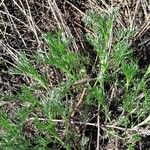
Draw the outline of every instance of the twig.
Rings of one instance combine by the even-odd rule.
[[[94,117],[95,118],[98,114],[99,113],[95,114],[96,115],[92,116],[92,118],[86,120],[83,126],[80,130],[81,131],[84,129],[87,124],[88,123],[92,121]],[[94,125],[93,126],[97,127],[97,124],[95,123],[93,124],[93,123],[90,124],[92,124]],[[80,133],[81,133],[81,132],[80,131]]]
[[[103,128],[112,128],[123,131],[129,130],[128,129],[120,127],[113,125],[102,125]]]
[[[2,0],[0,4],[0,6],[3,4],[4,0]]]
[[[71,120],[70,123],[73,124],[83,125],[92,126],[96,126],[97,128],[97,124],[95,123],[90,123],[86,122],[88,123],[80,122],[79,122]],[[52,119],[51,121],[55,123],[65,123],[65,121],[60,119]],[[46,121],[49,119],[43,118],[38,118],[39,121]],[[26,121],[31,121],[36,119],[33,117],[28,118]]]
[[[132,45],[133,41],[134,42],[143,34],[148,30],[150,29],[150,15],[149,15],[146,21],[140,29],[134,36],[133,38],[135,38],[128,44],[131,45]]]
[[[75,24],[86,31],[86,32],[91,34],[95,37],[97,36],[89,29],[85,27],[84,27],[75,21],[74,22]]]
[[[148,118],[147,116],[147,120],[146,118],[143,122],[136,126],[132,128],[125,128],[119,127],[115,125],[101,125],[100,127],[100,122],[98,121],[97,123],[93,123],[85,122],[87,123],[82,122],[78,122],[76,121],[70,120],[70,124],[72,124],[83,125],[84,127],[87,126],[91,126],[99,128],[99,132],[101,127],[103,129],[110,128],[122,131],[125,133],[129,132],[127,131],[132,131],[133,133],[133,131],[138,133],[142,135],[150,135],[150,130],[146,129],[140,129],[139,127],[143,125],[149,121],[150,121],[150,115]],[[63,120],[55,119],[50,120],[55,123],[65,123],[65,121]],[[31,121],[37,119],[33,117],[30,118],[29,118],[25,121]],[[43,118],[38,118],[39,121],[46,121],[49,119]],[[99,141],[98,140],[100,136],[100,131],[99,134],[98,132],[99,136],[97,139],[98,144],[97,145],[97,150],[98,150],[99,145]],[[99,126],[98,124],[99,122]]]
[[[14,101],[2,101],[4,100],[0,101],[0,107],[1,107]]]
[[[141,126],[147,124],[150,120],[150,114],[144,121],[138,124],[132,128],[133,130],[137,129]]]
[[[92,81],[96,81],[96,78],[92,78],[88,77],[86,78],[82,78],[82,79],[75,82],[74,85],[84,84]]]
[[[136,17],[136,15],[138,11],[138,7],[141,0],[137,0],[134,12],[133,17],[131,20],[130,24],[131,30],[133,28],[133,24]]]
[[[71,6],[77,11],[80,12],[81,15],[85,15],[85,13],[79,9],[71,3],[68,1],[65,2],[67,3]]]
[[[73,117],[75,113],[78,109],[81,103],[83,103],[83,99],[86,91],[86,88],[84,88],[82,93],[76,106],[75,107],[74,111],[72,112],[71,117]]]
[[[98,110],[97,123],[97,145],[96,150],[99,150],[100,148],[99,142],[100,140],[100,118],[99,113],[100,109],[100,105],[99,103]]]

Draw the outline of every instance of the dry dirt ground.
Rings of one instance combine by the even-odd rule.
[[[96,56],[94,51],[92,47],[86,42],[85,38],[85,34],[91,31],[86,28],[82,20],[82,18],[87,10],[92,9],[97,10],[102,12],[106,12],[113,8],[118,10],[118,16],[117,21],[116,28],[136,28],[137,32],[131,40],[131,47],[133,48],[135,56],[139,59],[139,64],[141,68],[145,68],[146,66],[150,64],[150,1],[148,0],[1,0],[0,3],[0,92],[1,96],[5,94],[8,95],[13,93],[14,94],[19,91],[22,84],[30,84],[31,80],[25,77],[15,76],[9,74],[9,68],[15,64],[16,56],[20,51],[25,51],[27,55],[31,56],[38,49],[47,49],[47,46],[41,39],[42,34],[49,32],[54,32],[59,29],[64,31],[66,37],[72,38],[71,51],[79,51],[83,53],[87,54],[94,60]],[[52,68],[49,71],[50,76],[53,86],[57,84],[62,80],[62,76],[60,72]],[[137,149],[150,149],[150,137],[146,136],[148,137],[143,137],[139,143],[137,143]],[[91,138],[91,149],[95,147],[95,140],[96,131],[95,127],[87,127],[86,132]],[[21,107],[21,103],[17,101],[10,104],[4,105],[3,107],[10,115],[17,107]],[[118,149],[121,149],[121,143],[118,141],[102,141],[102,147],[105,147],[105,149],[110,149],[110,144]],[[89,73],[93,74],[92,73],[89,66]],[[95,120],[93,119],[91,122]]]

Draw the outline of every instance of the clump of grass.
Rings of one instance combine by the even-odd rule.
[[[60,69],[63,72],[70,78],[74,79],[78,77],[78,73],[80,69],[82,69],[81,59],[82,59],[81,55],[80,55],[69,50],[69,41],[62,38],[62,36],[61,32],[59,32],[55,35],[53,35],[50,33],[46,34],[44,37],[44,38],[50,47],[49,52],[44,55],[39,55],[37,52],[37,56],[38,60],[44,61],[43,62],[44,64],[48,64],[55,67],[56,68]]]
[[[10,72],[16,74],[27,76],[34,80],[34,81],[40,88],[44,93],[38,97],[33,94],[37,88],[34,89],[35,86],[23,86],[21,92],[19,93],[17,98],[22,101],[24,107],[19,109],[17,113],[19,119],[17,124],[13,124],[12,122],[9,122],[8,125],[13,125],[16,129],[19,128],[17,135],[14,138],[14,145],[18,146],[21,141],[25,140],[25,137],[21,131],[29,118],[30,114],[35,111],[39,110],[43,113],[46,123],[41,122],[38,118],[34,118],[33,122],[38,128],[38,132],[46,132],[48,135],[48,139],[45,139],[39,136],[33,137],[37,144],[37,148],[46,148],[47,145],[55,140],[58,145],[67,149],[68,150],[70,149],[68,142],[70,136],[72,136],[70,132],[69,133],[69,128],[70,116],[73,110],[74,106],[71,105],[71,102],[64,100],[76,80],[80,79],[80,75],[82,75],[84,70],[82,64],[81,55],[73,52],[69,51],[69,47],[68,43],[64,42],[61,37],[61,33],[59,32],[55,35],[48,33],[44,37],[49,46],[49,50],[45,53],[41,52],[37,52],[35,56],[33,56],[34,60],[37,64],[41,64],[47,66],[52,66],[61,71],[66,75],[67,79],[65,83],[62,82],[58,87],[49,88],[48,81],[43,74],[38,71],[24,53],[20,53],[18,56],[17,67]],[[65,128],[65,137],[66,141],[63,141],[57,131],[56,125],[52,120],[56,119],[60,118],[64,120]],[[5,121],[6,123],[9,119],[5,116],[6,117],[2,116],[1,124],[4,130],[10,134],[12,138],[13,137],[12,133],[8,130],[4,124]],[[9,146],[6,140],[3,140],[1,144],[5,147],[6,145],[11,148],[14,147],[10,144]],[[21,149],[26,148],[31,146],[33,144],[27,144],[19,148]],[[40,140],[44,141],[43,145]]]
[[[116,30],[114,29],[115,17],[117,17],[113,14],[100,14],[97,12],[89,11],[83,19],[86,26],[92,30],[93,34],[87,34],[86,36],[87,40],[93,47],[97,55],[97,61],[93,67],[96,71],[96,77],[92,84],[88,83],[82,86],[88,90],[84,97],[85,101],[84,103],[85,109],[89,104],[92,108],[93,105],[97,106],[98,112],[97,131],[97,148],[99,147],[100,129],[99,118],[100,114],[103,114],[104,126],[106,125],[112,129],[105,129],[106,135],[101,135],[109,139],[108,135],[114,136],[118,136],[118,132],[114,129],[122,130],[124,136],[128,135],[125,131],[134,131],[130,133],[131,138],[125,138],[123,142],[127,144],[124,146],[130,149],[134,148],[136,143],[140,140],[140,134],[135,129],[141,125],[140,122],[147,117],[150,111],[149,110],[150,103],[149,102],[150,94],[148,84],[150,73],[150,68],[149,66],[145,72],[141,72],[138,66],[138,61],[133,57],[133,53],[129,46],[129,39],[132,35],[134,31],[123,30],[125,29]],[[72,130],[71,121],[72,112],[76,110],[74,96],[70,96],[73,90],[77,88],[74,83],[76,81],[81,79],[83,74],[87,73],[84,64],[88,63],[82,61],[85,60],[81,55],[81,54],[69,51],[69,45],[66,40],[62,39],[61,32],[59,32],[55,35],[48,33],[44,37],[49,46],[49,50],[46,52],[39,51],[34,58],[37,63],[55,67],[64,73],[67,77],[67,81],[61,83],[57,86],[49,88],[49,81],[45,80],[44,75],[38,72],[37,70],[25,54],[21,53],[18,57],[17,67],[15,73],[28,76],[33,79],[40,86],[43,93],[39,96],[36,96],[35,91],[32,86],[23,86],[21,93],[18,94],[19,99],[22,100],[24,107],[18,111],[19,121],[15,124],[9,120],[5,113],[2,113],[0,123],[4,133],[1,137],[2,145],[4,149],[11,148],[9,149],[15,148],[20,145],[19,149],[27,149],[32,145],[31,142],[26,139],[22,132],[24,125],[34,111],[40,110],[43,114],[43,118],[36,117],[32,117],[34,123],[39,133],[43,133],[45,137],[39,135],[33,137],[36,144],[36,149],[45,149],[49,142],[58,143],[60,149],[62,147],[68,150],[70,150],[73,142],[77,138],[78,138],[76,134],[71,135]],[[64,127],[63,136],[60,136],[55,123],[56,119],[64,123]],[[86,147],[89,140],[89,138],[81,135],[83,139],[79,142],[80,148]],[[117,104],[116,108],[119,114],[113,114],[112,108],[110,106],[114,103]],[[117,86],[116,90],[111,89],[112,86]],[[14,144],[13,146],[9,141],[11,140]],[[148,123],[148,119],[143,123]],[[119,93],[118,97],[114,96]],[[122,90],[122,94],[118,92]],[[115,38],[114,43],[112,40]]]
[[[138,66],[138,61],[133,57],[133,53],[129,45],[129,39],[133,36],[134,31],[130,31],[122,29],[120,30],[115,30],[113,27],[113,23],[115,23],[115,18],[114,14],[108,14],[110,15],[95,13],[97,12],[90,11],[84,19],[86,24],[93,32],[93,34],[87,34],[87,39],[94,48],[97,53],[98,62],[97,64],[98,68],[97,78],[94,87],[90,87],[89,93],[87,99],[91,104],[97,101],[97,105],[101,107],[104,114],[108,120],[105,121],[106,124],[110,124],[112,122],[111,118],[115,114],[111,114],[111,108],[109,108],[109,104],[110,104],[109,100],[113,98],[109,95],[110,89],[106,90],[105,86],[109,84],[110,86],[117,85],[119,90],[123,91],[120,96],[118,108],[118,112],[120,111],[120,105],[121,107],[122,113],[118,113],[118,116],[116,119],[116,123],[125,127],[132,128],[134,125],[139,123],[143,118],[143,114],[139,115],[139,111],[144,113],[141,105],[148,101],[146,94],[149,90],[147,86],[147,79],[149,75],[149,66],[143,75],[140,75],[140,70]],[[118,100],[118,98],[114,97],[114,101]],[[137,120],[133,122],[133,118],[137,118]],[[110,40],[115,38],[114,43]],[[145,95],[141,97],[141,94]],[[133,145],[135,146],[135,142]]]
[[[17,67],[13,70],[11,70],[12,75],[13,74],[17,74],[26,76],[30,77],[36,81],[40,86],[46,89],[47,89],[47,81],[42,75],[38,73],[37,69],[35,68],[31,62],[24,53],[20,53],[18,57],[17,63]]]

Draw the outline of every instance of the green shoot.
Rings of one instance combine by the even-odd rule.
[[[26,56],[24,53],[20,53],[18,57],[17,67],[16,69],[11,71],[12,74],[17,74],[27,76],[34,79],[39,85],[45,89],[47,89],[47,81],[42,77],[43,76],[39,74],[36,68],[32,65],[30,61]]]

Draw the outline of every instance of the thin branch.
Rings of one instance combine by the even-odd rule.
[[[146,123],[147,125],[150,120],[150,114],[146,119],[132,128],[133,130],[137,129],[141,126],[145,125]]]
[[[81,103],[82,104],[83,103],[83,99],[86,91],[86,88],[84,88],[82,93],[78,101],[77,105],[76,105],[74,110],[71,115],[72,118],[78,109]]]
[[[96,150],[99,150],[100,148],[100,143],[99,145],[100,141],[100,118],[99,114],[100,110],[100,105],[99,103],[98,110],[97,123],[97,145]]]

